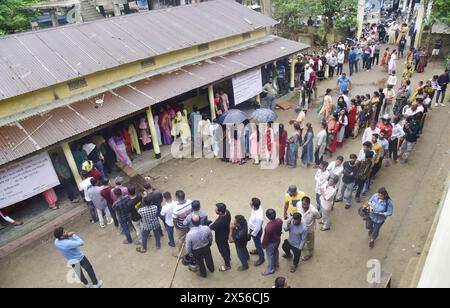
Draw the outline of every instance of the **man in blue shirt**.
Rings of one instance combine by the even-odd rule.
[[[379,235],[380,230],[382,226],[388,217],[392,216],[393,212],[393,203],[386,189],[383,187],[379,189],[377,194],[373,195],[370,199],[368,203],[369,214],[366,221],[366,227],[369,231],[370,240],[369,247],[374,248],[376,241]]]
[[[354,68],[356,73],[358,72],[357,64],[358,56],[358,52],[357,48],[352,47],[348,57],[349,59],[349,71],[350,77],[353,73]]]
[[[84,241],[72,232],[66,233],[62,227],[57,227],[54,232],[55,240],[55,246],[66,260],[74,269],[76,274],[79,278],[85,288],[89,287],[88,281],[87,281],[81,268],[83,268],[88,274],[92,282],[94,288],[101,288],[103,282],[97,280],[95,273],[91,264],[85,255],[81,252],[80,247],[84,245]]]
[[[338,78],[337,83],[337,85],[339,89],[341,94],[342,94],[347,91],[349,91],[351,84],[350,78],[348,77],[347,77],[346,73],[344,73]]]

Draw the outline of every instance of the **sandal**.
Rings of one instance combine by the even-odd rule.
[[[223,265],[219,267],[219,272],[224,272],[229,270],[232,268],[229,266],[225,266]]]
[[[137,247],[136,250],[138,252],[143,254],[147,252],[147,250],[145,250],[141,247]]]

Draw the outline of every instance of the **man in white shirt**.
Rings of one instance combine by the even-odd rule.
[[[331,162],[327,168],[327,169],[330,173],[330,175],[334,175],[338,176],[338,182],[336,183],[336,187],[340,187],[338,185],[341,177],[343,173],[343,164],[344,160],[343,156],[339,155],[337,157],[335,161]]]
[[[366,142],[371,142],[373,133],[374,134],[378,134],[380,133],[380,129],[377,127],[377,123],[376,121],[372,121],[369,127],[365,129],[362,139],[362,144],[364,144]]]
[[[250,205],[252,209],[252,213],[250,217],[248,222],[249,234],[252,238],[255,245],[255,249],[249,253],[253,255],[258,255],[259,259],[255,262],[254,266],[259,266],[265,262],[264,251],[261,243],[261,239],[263,232],[263,228],[264,216],[263,209],[261,206],[261,201],[257,198],[252,198]]]
[[[178,202],[174,201],[173,200],[170,192],[165,192],[163,195],[165,202],[165,203],[161,210],[161,216],[164,217],[165,224],[169,239],[169,246],[174,247],[175,247],[174,232],[173,211]]]
[[[321,207],[321,198],[320,200],[321,192],[321,187],[328,179],[330,175],[329,170],[328,172],[327,168],[329,164],[327,161],[322,161],[319,166],[318,170],[315,175],[315,189],[317,206],[319,211],[320,211]]]
[[[311,202],[309,197],[305,196],[302,200],[302,206],[298,207],[298,211],[302,216],[303,221],[306,225],[308,233],[302,253],[303,253],[301,260],[306,261],[310,259],[313,255],[314,251],[315,235],[316,225],[316,221],[321,218],[321,214],[319,212],[314,206],[310,204]]]
[[[314,71],[312,67],[308,64],[305,67],[304,77],[304,81],[308,83],[310,79],[310,74]]]
[[[406,120],[407,119],[415,115],[420,112],[424,113],[424,109],[423,106],[419,106],[419,104],[415,102],[411,104],[411,107],[407,108],[404,113],[403,111],[403,116]]]
[[[82,181],[79,185],[79,190],[82,194],[89,210],[89,212],[91,217],[90,222],[93,224],[97,223],[98,220],[97,217],[96,209],[88,193],[88,189],[92,186],[91,181],[92,178],[82,174]]]

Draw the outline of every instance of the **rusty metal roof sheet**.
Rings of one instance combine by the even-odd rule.
[[[0,127],[0,165],[10,162],[73,137],[144,110],[150,106],[174,97],[194,89],[208,85],[252,68],[257,67],[289,55],[294,54],[308,46],[281,38],[272,36],[268,41],[248,49],[235,52],[181,68],[172,72],[145,79],[107,92],[91,99],[79,101],[66,107],[57,108],[43,115],[37,115],[22,121],[13,126]],[[101,97],[104,101],[103,107],[95,108],[95,101]]]
[[[252,31],[256,29],[273,26],[278,22],[231,0],[215,0],[201,3],[158,10],[83,23],[0,37],[0,68],[2,73],[0,77],[0,100],[22,94],[103,70],[162,54]]]

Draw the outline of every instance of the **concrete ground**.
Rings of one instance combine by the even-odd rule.
[[[232,245],[232,270],[225,273],[214,272],[205,279],[199,278],[181,264],[174,275],[176,261],[167,245],[167,237],[164,237],[162,250],[156,250],[154,240],[150,239],[149,253],[143,255],[136,253],[135,246],[122,245],[122,238],[112,225],[102,230],[96,225],[89,224],[87,215],[65,227],[80,235],[86,243],[83,249],[106,287],[169,287],[174,276],[173,286],[190,288],[201,287],[271,287],[277,275],[285,276],[292,287],[367,287],[367,260],[376,259],[382,263],[382,268],[393,275],[393,287],[398,286],[406,271],[411,270],[407,265],[421,253],[434,217],[450,167],[450,146],[449,107],[440,107],[430,111],[423,134],[407,165],[398,164],[381,170],[372,188],[372,194],[379,186],[386,186],[394,202],[394,215],[383,227],[379,241],[374,249],[368,249],[368,237],[362,220],[357,213],[357,205],[346,211],[340,202],[332,214],[333,224],[332,230],[325,233],[317,231],[315,256],[309,261],[301,263],[299,270],[293,274],[289,273],[290,262],[281,258],[278,273],[267,277],[261,275],[262,267],[256,268],[252,266],[247,273],[237,272],[238,262],[235,250]],[[314,170],[302,168],[292,169],[281,167],[274,170],[262,170],[249,163],[243,166],[230,165],[216,160],[197,160],[172,160],[151,170],[151,175],[161,177],[153,184],[165,191],[185,190],[189,198],[201,200],[203,209],[214,219],[214,205],[218,202],[225,202],[233,215],[242,214],[249,218],[250,212],[249,201],[253,196],[262,199],[264,210],[272,206],[281,216],[284,196],[288,185],[295,184],[309,195],[314,196]],[[53,247],[53,238],[47,237],[0,260],[0,287],[80,287],[67,282],[67,277],[71,272],[60,255]],[[378,88],[380,81],[387,76],[378,67],[369,73],[364,72],[352,77],[353,85],[352,95],[371,93]],[[355,140],[349,139],[338,153],[346,157],[360,150],[361,135]],[[441,64],[428,66],[426,73],[414,75],[413,85],[441,72]],[[279,122],[286,123],[297,115],[291,111],[279,111]],[[319,120],[314,108],[310,110],[307,117],[317,132]],[[319,83],[319,95],[323,94],[328,87],[335,87],[336,79]],[[214,243],[212,249],[216,268],[223,263]]]

